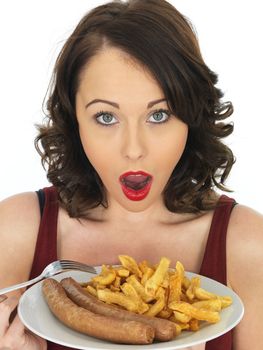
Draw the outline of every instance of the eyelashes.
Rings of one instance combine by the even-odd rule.
[[[109,126],[118,123],[117,119],[116,119],[111,112],[105,111],[101,111],[97,113],[96,113],[94,117],[97,122],[98,123],[104,126]],[[115,122],[114,120],[115,119]]]
[[[147,122],[153,124],[162,124],[168,121],[172,113],[170,110],[164,109],[158,109],[151,112],[151,115],[147,118]],[[103,126],[110,126],[114,125],[118,123],[118,119],[111,112],[102,110],[94,115],[94,118],[97,123]]]
[[[154,111],[153,111],[151,115],[148,119],[148,122],[158,124],[164,123],[168,121],[172,113],[169,110],[165,109],[158,109]],[[151,119],[154,115],[157,116],[158,114],[160,115],[156,118]],[[163,114],[166,114],[165,118],[159,117]]]

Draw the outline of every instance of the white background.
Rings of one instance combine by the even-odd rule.
[[[48,85],[55,59],[62,45],[82,16],[90,9],[106,1],[76,0],[12,0],[0,2],[0,94],[1,102],[0,119],[0,200],[15,193],[35,190],[48,185],[39,157],[34,147],[33,142],[36,132],[34,124],[42,121],[42,104]],[[237,159],[230,177],[227,183],[234,191],[231,195],[235,197],[239,203],[245,204],[263,213],[262,166],[263,133],[262,110],[262,66],[263,62],[262,43],[263,24],[262,19],[261,1],[254,0],[248,1],[170,0],[183,14],[190,18],[197,32],[203,56],[209,67],[219,74],[219,86],[225,93],[225,99],[233,102],[235,109],[232,119],[235,125],[234,135],[226,139],[226,143],[232,147]]]

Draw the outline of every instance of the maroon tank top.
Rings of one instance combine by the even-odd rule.
[[[231,212],[235,202],[232,198],[222,195],[219,200],[217,207],[214,212],[203,259],[199,273],[215,280],[223,284],[227,285],[226,260],[226,237],[228,224]],[[53,261],[57,260],[57,228],[58,206],[57,192],[54,187],[45,187],[42,193],[38,192],[42,217],[37,240],[30,278],[33,278],[39,275],[47,265]],[[232,350],[232,333],[231,331],[223,335],[206,343],[206,350]],[[74,349],[49,342],[47,350],[72,350]]]

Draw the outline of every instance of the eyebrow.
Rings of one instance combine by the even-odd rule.
[[[119,109],[120,108],[119,104],[115,102],[102,99],[94,99],[85,106],[85,109],[89,107],[91,104],[98,103],[106,103],[112,105],[114,107]],[[152,101],[150,101],[147,106],[147,109],[151,108],[153,106],[158,103],[165,101],[168,101],[164,98],[160,99],[159,99]]]

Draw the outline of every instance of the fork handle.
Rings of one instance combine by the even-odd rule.
[[[28,281],[18,284],[8,287],[1,289],[0,290],[0,295],[5,294],[9,292],[23,288],[33,284],[43,279],[43,276],[41,275],[37,277]]]

